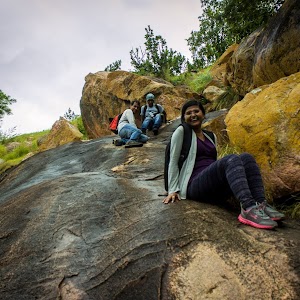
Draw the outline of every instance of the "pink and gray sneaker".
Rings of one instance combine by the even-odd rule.
[[[238,215],[238,220],[242,223],[256,228],[265,229],[273,229],[279,225],[269,217],[264,210],[262,206],[259,203],[254,206],[249,208],[248,210],[243,210],[245,209],[241,208],[241,212],[239,216]]]
[[[278,211],[273,207],[265,201],[259,204],[258,205],[264,210],[265,214],[269,216],[273,221],[282,221],[285,217],[286,216],[282,213]]]

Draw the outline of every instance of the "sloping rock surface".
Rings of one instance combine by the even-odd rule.
[[[141,148],[126,149],[112,145],[113,135],[85,142],[70,143],[38,154],[28,159],[6,174],[0,185],[0,296],[1,300],[22,299],[184,299],[300,299],[299,222],[287,220],[276,231],[263,231],[238,224],[237,212],[223,207],[186,200],[170,205],[163,205],[163,170],[164,150],[171,131],[178,125],[174,122]]]

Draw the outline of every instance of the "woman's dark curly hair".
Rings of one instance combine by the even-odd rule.
[[[196,100],[189,100],[182,106],[181,113],[181,122],[184,122],[184,116],[186,111],[188,107],[193,106],[194,106],[194,105],[199,107],[203,114],[204,116],[205,114],[205,110],[203,106],[200,101]]]
[[[140,107],[140,101],[136,100],[132,100],[130,103],[131,106],[135,104],[133,103],[137,103]]]

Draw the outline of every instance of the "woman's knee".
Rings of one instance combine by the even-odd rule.
[[[241,165],[239,164],[246,165],[247,163],[251,163],[255,162],[256,164],[255,158],[250,154],[246,152],[245,152],[241,154],[231,154],[227,156],[225,156],[226,160],[226,164],[228,164]]]
[[[243,162],[243,163],[251,161],[255,161],[255,158],[250,154],[246,152],[241,154],[240,153],[240,157]]]
[[[229,163],[235,162],[237,161],[241,161],[241,159],[239,155],[237,154],[231,154],[227,155],[220,160],[223,160],[226,164]]]

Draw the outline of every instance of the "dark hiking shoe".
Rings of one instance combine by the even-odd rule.
[[[113,144],[116,146],[120,146],[124,145],[124,142],[120,139],[116,139],[118,140],[114,140]]]
[[[280,221],[284,219],[285,217],[285,215],[283,213],[279,212],[273,207],[265,201],[264,202],[259,204],[266,214],[274,221]]]
[[[153,134],[156,135],[158,135],[158,129],[156,128],[153,129]]]
[[[252,226],[253,227],[263,229],[272,229],[278,226],[278,224],[269,217],[261,207],[261,205],[257,205],[245,211],[242,207],[241,209],[241,213],[238,217],[238,219],[241,223]]]
[[[125,148],[140,147],[144,146],[142,145],[144,144],[133,140],[129,140],[125,145]]]

